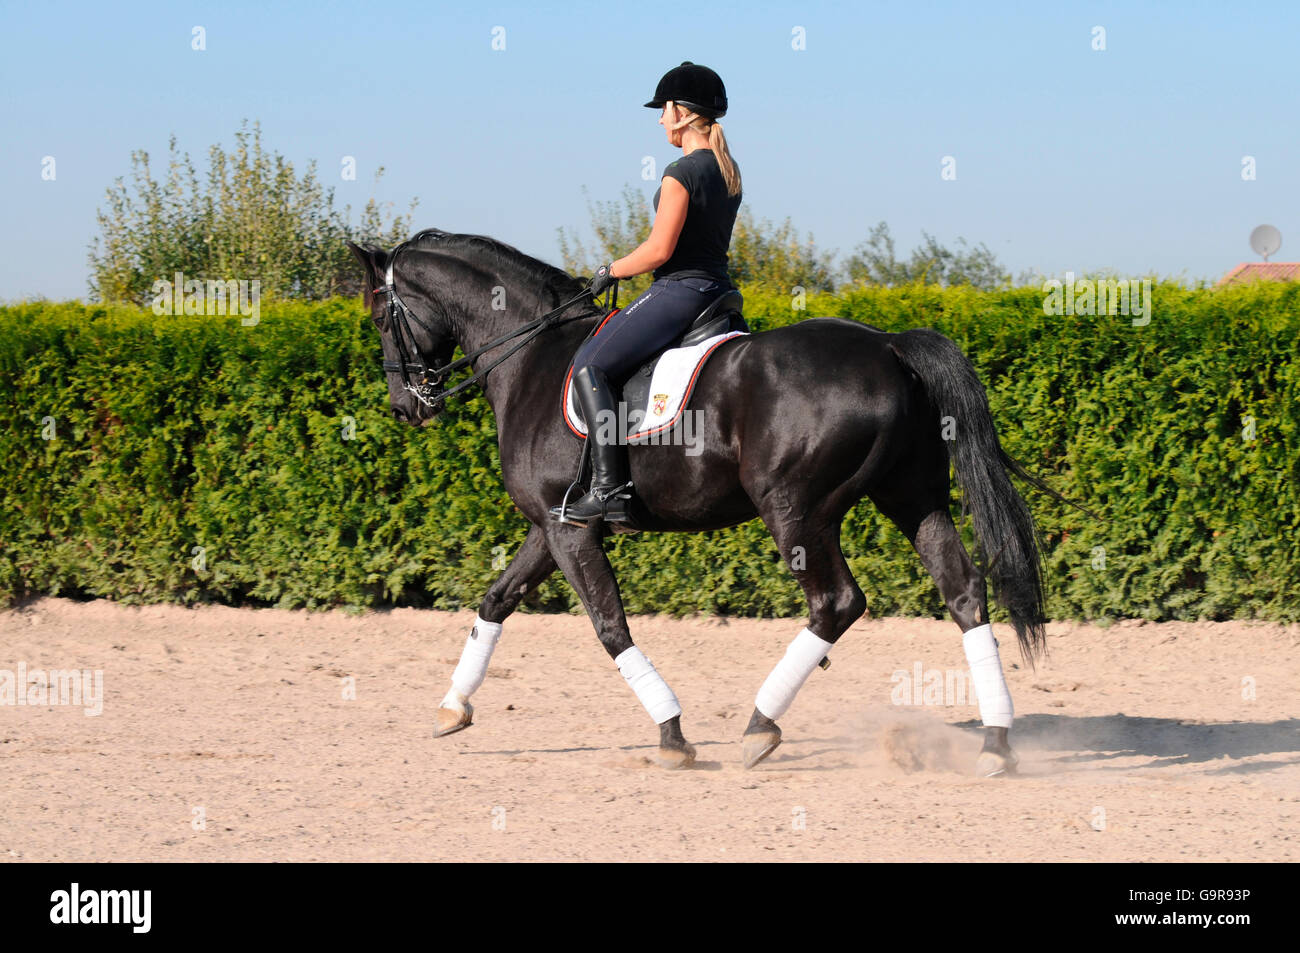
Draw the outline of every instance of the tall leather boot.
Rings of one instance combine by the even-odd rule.
[[[592,473],[589,492],[561,510],[561,505],[550,508],[552,518],[566,523],[583,526],[592,520],[602,519],[607,522],[632,523],[629,507],[633,487],[627,476],[617,425],[612,428],[600,426],[601,421],[611,419],[617,423],[617,407],[613,391],[603,371],[589,365],[575,372],[573,381],[574,395],[581,409],[587,429],[592,461]],[[607,442],[600,441],[603,434]]]

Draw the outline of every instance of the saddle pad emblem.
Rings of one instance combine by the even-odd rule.
[[[658,417],[664,414],[669,397],[669,394],[655,394],[653,398],[653,414]]]

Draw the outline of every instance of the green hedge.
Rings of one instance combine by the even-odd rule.
[[[374,332],[358,301],[268,305],[256,327],[241,327],[238,318],[165,317],[123,308],[37,303],[0,308],[0,600],[42,593],[102,596],[129,602],[200,601],[292,607],[408,605],[473,608],[528,528],[500,485],[493,418],[481,396],[453,405],[436,425],[418,431],[390,420]],[[1099,513],[1097,521],[1027,489],[1045,541],[1050,613],[1056,618],[1300,618],[1300,370],[1300,285],[1265,284],[1220,291],[1157,284],[1153,321],[1135,328],[1128,317],[1045,317],[1041,290],[871,289],[812,299],[801,313],[786,296],[749,289],[746,311],[757,330],[811,315],[838,314],[891,330],[935,326],[965,349],[985,381],[1004,446],[1027,466]],[[617,538],[609,544],[628,610],[800,616],[805,603],[760,522],[723,532]],[[844,524],[843,548],[876,614],[942,614],[935,588],[902,536],[863,502]],[[557,574],[528,603],[535,608],[574,610],[578,600]],[[1255,418],[1255,439],[1243,439],[1247,415]],[[345,416],[355,420],[355,439],[344,439]]]

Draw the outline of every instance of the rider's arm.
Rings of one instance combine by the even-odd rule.
[[[645,242],[628,255],[613,262],[610,274],[615,277],[627,278],[653,271],[668,260],[674,251],[686,219],[689,203],[689,193],[681,182],[670,176],[665,176],[661,185],[660,199],[651,233]]]

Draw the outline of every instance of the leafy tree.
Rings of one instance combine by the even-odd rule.
[[[777,227],[767,220],[757,221],[747,209],[742,209],[735,223],[729,257],[732,280],[739,286],[761,286],[767,289],[787,293],[794,287],[802,287],[809,292],[832,292],[835,287],[834,253],[819,251],[811,234],[801,242],[789,217]]]
[[[589,276],[601,265],[628,254],[649,237],[653,222],[649,206],[644,197],[637,189],[629,185],[624,187],[620,200],[586,202],[596,245],[590,249],[580,236],[563,228],[556,229],[564,270],[576,275]],[[650,285],[652,278],[648,275],[619,280],[621,289],[637,295]]]
[[[235,135],[236,147],[228,153],[218,145],[211,146],[206,181],[201,181],[188,154],[178,152],[175,137],[170,140],[167,174],[155,179],[147,151],[133,151],[130,186],[120,177],[107,191],[107,207],[97,211],[100,232],[89,253],[91,297],[97,301],[148,304],[154,282],[182,271],[187,279],[259,279],[262,298],[298,298],[314,300],[357,293],[359,277],[345,240],[395,244],[408,237],[414,200],[407,215],[385,220],[385,213],[373,198],[367,202],[357,226],[351,226],[351,207],[335,209],[333,188],[326,189],[317,177],[315,161],[299,176],[290,161],[263,148],[260,124],[244,123]]]
[[[993,252],[982,243],[971,248],[962,237],[958,239],[956,251],[940,245],[934,237],[923,231],[923,243],[912,251],[910,259],[906,261],[898,259],[888,225],[882,221],[872,229],[866,242],[859,246],[845,263],[849,280],[856,283],[892,286],[916,283],[930,283],[944,286],[969,285],[982,290],[992,290],[1010,282],[1010,275],[1004,271]]]

